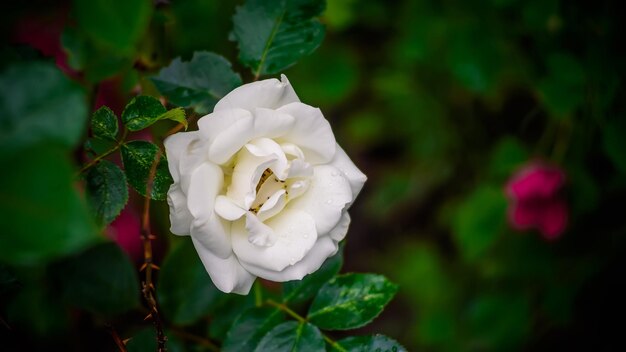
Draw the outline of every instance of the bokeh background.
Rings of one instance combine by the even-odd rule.
[[[626,133],[624,76],[626,60],[623,20],[618,1],[501,0],[419,0],[386,1],[329,0],[322,20],[328,32],[319,50],[285,71],[303,102],[320,107],[334,129],[337,140],[370,179],[351,211],[353,221],[347,238],[344,271],[382,273],[401,286],[398,296],[379,318],[362,332],[381,332],[398,340],[412,351],[619,350],[624,345],[622,326],[625,311],[626,243]],[[147,78],[176,57],[189,59],[195,50],[209,50],[228,57],[247,83],[253,76],[236,62],[236,44],[228,40],[236,2],[201,0],[159,1],[135,57],[117,59],[75,39],[81,36],[73,32],[72,3],[67,1],[30,1],[3,5],[2,21],[3,61],[32,56],[51,58],[72,77],[91,82],[95,90],[94,107],[105,104],[118,113],[135,93],[158,94]],[[132,202],[108,231],[133,259],[140,261],[139,220],[139,197]],[[157,258],[161,260],[172,244],[164,203],[153,217],[157,239]],[[47,323],[41,323],[34,329],[45,334]],[[90,325],[77,329],[89,337]]]

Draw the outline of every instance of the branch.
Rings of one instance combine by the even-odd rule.
[[[156,172],[157,166],[161,158],[162,154],[159,149],[150,169],[146,186],[146,196],[144,200],[144,205],[141,226],[141,238],[143,243],[144,255],[144,263],[141,270],[145,270],[145,278],[142,284],[142,292],[145,300],[150,308],[150,312],[146,318],[151,318],[156,329],[157,341],[157,352],[167,352],[166,345],[167,338],[164,332],[163,323],[158,310],[155,295],[155,288],[152,279],[152,270],[159,268],[153,263],[152,248],[152,241],[155,237],[152,235],[150,227],[150,208],[151,192]]]
[[[115,330],[112,325],[108,324],[106,326],[115,342],[120,352],[127,352],[127,350],[125,344]]]
[[[98,163],[103,159],[117,150],[125,143],[126,138],[128,134],[128,130],[124,129],[123,135],[112,148],[101,154],[97,156],[84,166],[77,172],[76,176],[78,176]]]

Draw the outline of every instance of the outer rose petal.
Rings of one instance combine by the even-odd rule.
[[[314,272],[319,269],[326,259],[336,253],[338,248],[337,243],[330,238],[326,236],[318,239],[315,245],[307,254],[303,259],[293,265],[287,267],[281,271],[274,271],[259,267],[254,266],[253,270],[251,265],[247,264],[246,268],[260,277],[277,282],[282,282],[294,280],[300,280],[306,275]]]
[[[348,180],[352,191],[352,201],[354,201],[366,182],[367,178],[356,166],[341,147],[337,143],[336,148],[336,152],[333,159],[329,164],[342,171]]]
[[[308,190],[298,198],[291,201],[286,208],[305,212],[313,218],[319,236],[328,234],[340,222],[345,205],[351,202],[353,198],[351,188],[349,182],[340,170],[330,165],[319,165],[314,168],[314,173]]]
[[[179,165],[182,159],[187,157],[189,147],[191,143],[198,140],[200,135],[198,131],[182,133],[177,133],[168,137],[164,140],[164,144],[168,161],[168,166],[175,183],[180,181]]]
[[[295,102],[284,106],[278,109],[279,112],[289,114],[295,118],[295,122],[292,129],[279,139],[295,144],[304,151],[306,161],[313,164],[321,164],[329,162],[334,156],[336,148],[335,138],[329,123],[324,117],[320,110],[299,102]]]
[[[171,225],[170,231],[175,234],[182,236],[189,235],[192,221],[193,221],[193,217],[189,211],[187,205],[187,199],[184,193],[181,191],[178,183],[175,183],[170,186],[167,197],[170,212],[169,216]]]
[[[206,270],[217,288],[222,291],[228,293],[248,294],[253,283],[256,277],[251,274],[243,268],[235,256],[232,255],[225,259],[219,258],[209,250],[201,243],[192,237],[193,243]]]
[[[232,224],[232,236],[233,250],[244,267],[254,274],[257,267],[272,271],[281,271],[288,266],[298,262],[314,247],[317,237],[314,220],[304,212],[285,209],[278,215],[265,222],[274,232],[276,241],[272,247],[257,246],[249,242],[249,234],[245,227],[245,221],[240,220]]]
[[[336,227],[332,229],[329,233],[329,237],[338,242],[344,239],[348,231],[351,220],[351,218],[347,211],[344,210],[342,217]]]
[[[274,109],[287,104],[300,101],[287,78],[285,75],[281,75],[281,81],[274,79],[269,79],[255,82],[241,86],[235,89],[222,98],[215,106],[214,111],[236,108],[240,108],[252,111],[256,108],[267,108]]]

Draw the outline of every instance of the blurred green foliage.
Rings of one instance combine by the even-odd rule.
[[[401,341],[409,350],[462,351],[540,350],[614,347],[622,331],[603,326],[608,311],[624,312],[623,291],[608,284],[624,278],[626,242],[622,203],[626,192],[625,54],[618,1],[507,0],[439,1],[329,0],[321,19],[326,35],[319,49],[284,71],[303,101],[320,107],[331,123],[338,140],[370,179],[351,212],[353,220],[345,249],[345,270],[382,272],[400,285],[399,300],[364,332],[380,331]],[[37,0],[6,10],[2,23],[3,39],[25,43],[22,21],[51,17],[64,26],[59,38],[71,72],[93,101],[99,86],[115,81],[122,82],[117,93],[128,99],[139,91],[156,97],[174,68],[199,60],[194,52],[211,51],[232,59],[234,73],[228,71],[226,82],[251,81],[256,73],[276,72],[294,63],[277,54],[275,67],[263,66],[257,52],[248,54],[242,64],[235,62],[237,43],[228,40],[237,2],[190,0],[150,1],[135,0],[90,2],[78,0],[57,5]],[[15,173],[2,172],[0,183],[10,186],[0,201],[1,218],[0,256],[11,265],[51,260],[99,241],[70,182],[72,169],[64,153],[75,147],[86,124],[41,125],[40,108],[25,103],[46,102],[60,121],[86,119],[84,93],[49,64],[23,64],[4,70],[9,63],[38,59],[40,53],[12,46],[3,49],[0,90],[11,98],[0,102],[0,157]],[[172,249],[165,258],[159,291],[166,319],[227,343],[224,350],[237,350],[241,343],[259,342],[263,336],[226,335],[231,324],[253,334],[248,324],[262,322],[267,333],[283,321],[275,309],[252,309],[255,297],[223,296],[214,290],[196,259],[188,254],[190,245],[168,235],[165,206],[156,209],[159,238]],[[536,232],[518,233],[507,225],[506,180],[531,160],[545,160],[560,166],[568,176],[564,197],[570,205],[568,229],[557,241],[547,242]],[[71,317],[59,292],[67,292],[67,284],[42,268],[19,267],[16,272],[0,263],[0,299],[12,303],[0,311],[0,317],[50,343],[70,328]],[[172,104],[203,106],[202,113],[226,90],[192,82],[187,86],[168,87],[180,95],[169,97]],[[39,203],[43,193],[66,205],[51,210],[51,219],[34,219],[16,198]],[[133,334],[128,350],[142,350],[154,340],[152,328]],[[26,146],[13,143],[13,131],[24,127],[34,132]],[[74,272],[97,280],[104,267],[85,267]],[[90,337],[98,323],[81,316],[87,323],[78,332]],[[25,158],[3,157],[11,148],[25,148]],[[145,167],[139,169],[135,188],[145,190]],[[385,338],[361,338],[376,346],[387,346]],[[219,94],[191,95],[198,89],[216,88]],[[203,294],[192,305],[184,303],[183,297]],[[202,314],[214,312],[210,323],[197,321]],[[45,240],[21,235],[46,232]],[[92,303],[76,299],[74,303],[89,309]],[[309,53],[315,48],[286,43]],[[142,324],[135,316],[122,326]],[[23,250],[25,246],[39,249],[34,256]],[[183,350],[175,337],[170,350]],[[314,8],[305,13],[307,20],[320,11]],[[42,134],[51,143],[37,145]],[[139,151],[153,154],[152,144]],[[311,20],[310,27],[319,30],[317,20]],[[243,321],[241,312],[256,318]],[[187,66],[179,74],[197,71]],[[47,174],[36,178],[35,168]],[[125,162],[133,162],[128,148]],[[250,8],[238,9],[241,18]],[[159,71],[174,61],[169,71]],[[93,337],[110,342],[109,336]],[[126,296],[128,307],[136,303]],[[38,99],[23,99],[29,93]],[[184,270],[171,268],[177,262]]]

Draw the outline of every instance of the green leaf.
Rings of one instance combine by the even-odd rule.
[[[333,345],[330,351],[355,352],[368,352],[372,351],[383,352],[406,352],[407,350],[395,340],[383,335],[377,334],[377,335],[349,337],[336,342],[340,349]]]
[[[231,65],[225,58],[214,53],[201,51],[203,52],[195,52],[190,62],[185,62],[180,58],[174,59],[170,65],[164,68],[155,76],[151,79],[157,88],[172,104],[188,108],[193,108],[197,113],[204,114],[210,112],[218,101],[229,92],[242,84],[240,76],[232,70]]]
[[[624,118],[613,118],[603,129],[603,145],[604,151],[614,165],[622,174],[626,174],[626,122]]]
[[[182,243],[168,255],[162,265],[159,277],[160,281],[157,287],[160,306],[166,318],[177,325],[186,325],[194,322],[211,312],[221,300],[224,295],[214,286],[195,250],[190,240]]]
[[[56,257],[74,252],[84,248],[98,239],[91,217],[84,203],[79,197],[74,185],[74,171],[65,153],[58,147],[47,145],[41,145],[23,151],[11,159],[2,159],[3,165],[10,168],[10,172],[0,173],[0,226],[0,260],[12,264],[36,264]]]
[[[61,293],[66,302],[74,306],[85,309],[91,312],[105,316],[111,316],[128,311],[139,306],[140,291],[136,271],[128,256],[114,243],[104,243],[93,247],[73,257],[56,264],[51,269],[54,277],[58,278],[61,285]]]
[[[301,303],[315,296],[320,287],[338,273],[343,263],[343,245],[338,252],[333,256],[327,259],[317,271],[306,276],[301,280],[296,280],[283,283],[283,302],[288,303]]]
[[[223,297],[217,305],[212,314],[211,321],[209,325],[209,336],[220,341],[224,341],[227,335],[229,329],[237,318],[245,311],[249,309],[255,305],[255,295],[251,294],[244,296],[236,294],[227,294],[222,296]]]
[[[293,1],[281,0],[247,0],[243,6],[238,7],[233,18],[234,25],[233,34],[239,45],[239,60],[246,66],[250,68],[255,76],[278,73],[292,65],[303,56],[311,54],[322,42],[324,35],[324,28],[317,18],[324,10],[325,2],[320,0],[297,0]]]
[[[150,0],[74,0],[74,12],[81,31],[83,31],[98,43],[120,54],[131,54],[134,50],[136,44],[146,31],[148,26],[152,10],[152,6]]]
[[[91,83],[96,83],[111,77],[124,70],[129,70],[133,67],[134,59],[130,56],[118,53],[108,48],[104,48],[97,43],[90,39],[86,33],[78,28],[66,27],[61,36],[61,43],[67,56],[68,65],[73,69],[77,71],[82,71],[86,80]]]
[[[167,193],[173,180],[169,172],[166,156],[161,152],[157,146],[147,141],[138,140],[129,142],[123,145],[121,149],[122,158],[127,178],[130,185],[140,194],[145,197],[146,195],[147,183],[153,163],[158,153],[161,155],[156,170],[151,189],[150,198],[156,200],[162,200],[166,199]]]
[[[85,95],[81,88],[66,77],[51,63],[31,62],[12,66],[0,74],[0,156],[11,154],[19,149],[43,142],[48,142],[71,148],[77,144],[83,133],[87,116],[87,109]]]
[[[529,159],[529,153],[521,142],[515,138],[511,137],[504,137],[497,145],[492,152],[489,165],[489,171],[495,178],[503,180],[507,178],[520,166]]]
[[[502,349],[507,350],[520,345],[530,331],[531,327],[531,308],[529,300],[525,296],[518,294],[491,294],[477,297],[470,305],[466,313],[467,325],[471,339],[468,343],[477,346],[483,346],[487,350]]]
[[[127,105],[122,114],[122,121],[130,131],[137,131],[143,129],[153,124],[158,121],[166,119],[172,120],[183,124],[187,129],[187,123],[184,110],[179,108],[168,111],[163,106],[158,99],[148,96],[137,96]]]
[[[470,260],[474,260],[478,259],[489,250],[505,227],[507,202],[505,198],[504,193],[501,189],[489,186],[482,186],[474,191],[461,205],[457,211],[453,224],[455,238],[464,258]]]
[[[42,337],[65,336],[70,325],[70,316],[66,306],[59,301],[59,297],[48,289],[48,285],[44,282],[37,280],[39,282],[26,282],[7,303],[6,307],[6,319],[9,325],[14,328],[20,328],[21,331],[27,331],[30,338],[41,340]]]
[[[321,288],[309,309],[308,318],[310,322],[323,329],[332,330],[343,330],[357,328],[367,324],[380,314],[385,306],[393,298],[399,287],[381,275],[369,274],[357,274],[353,273],[335,277]]]
[[[99,109],[93,113],[91,120],[91,129],[94,137],[102,139],[116,140],[119,128],[118,125],[118,121],[116,116],[110,108],[104,106]]]
[[[125,175],[119,167],[113,163],[106,160],[102,160],[88,171],[85,176],[86,182],[86,193],[87,199],[100,224],[106,225],[113,221],[120,213],[125,206],[128,200],[128,192]]]
[[[289,321],[276,326],[262,338],[255,350],[259,352],[267,351],[282,352],[315,351],[324,351],[324,341],[321,333],[318,328],[308,323],[304,322]]]
[[[131,338],[126,345],[127,352],[152,352],[157,350],[157,344],[156,331],[154,327],[150,326],[139,331],[133,334]],[[165,334],[167,338],[166,343],[167,352],[182,352],[186,351],[184,344],[177,336],[170,331],[165,330]]]
[[[226,339],[222,347],[222,351],[227,352],[239,352],[254,351],[264,335],[265,335],[277,325],[283,321],[284,317],[278,309],[274,308],[259,308],[255,307],[248,310],[241,315],[235,322],[227,334]]]
[[[539,87],[540,92],[547,107],[556,117],[563,117],[569,115],[583,103],[585,91],[585,72],[580,62],[574,57],[570,55],[558,53],[550,55],[547,60],[549,73],[547,77],[540,82]]]

